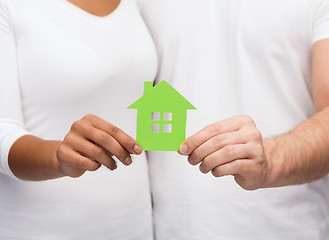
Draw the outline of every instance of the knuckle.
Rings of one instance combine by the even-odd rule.
[[[217,135],[215,138],[215,145],[216,149],[220,149],[224,144],[226,140],[226,139],[225,135]]]
[[[119,132],[119,128],[115,126],[111,126],[109,130],[109,131],[111,135],[115,135]]]
[[[229,145],[224,148],[225,152],[225,154],[229,157],[234,157],[236,151],[236,147],[233,145]]]
[[[217,122],[213,124],[212,124],[211,128],[212,126],[212,131],[215,132],[220,132],[222,128],[221,123],[222,122]]]
[[[94,118],[94,115],[89,113],[90,114],[86,114],[82,119],[83,120],[90,120]]]
[[[64,137],[63,144],[67,144],[68,145],[73,142],[75,137],[74,138],[74,134],[70,133],[69,133]]]
[[[252,138],[256,140],[258,140],[262,139],[262,135],[260,131],[259,130],[255,128],[255,129],[252,130],[251,133],[250,132]]]
[[[254,121],[251,116],[247,115],[243,115],[239,117],[241,119],[239,120],[246,124],[254,123]]]
[[[102,137],[99,131],[93,130],[90,134],[91,139],[89,139],[96,143],[98,143],[102,138]]]
[[[95,147],[92,151],[93,156],[97,159],[100,159],[98,158],[102,157],[103,153],[103,150],[101,148],[97,147]]]
[[[75,121],[72,125],[71,128],[72,130],[77,129],[80,123],[78,122],[81,120],[77,120],[79,121]]]
[[[108,134],[101,132],[99,134],[98,132],[95,136],[96,140],[97,138],[97,142],[98,142],[103,146],[109,143],[110,139],[110,136]]]
[[[71,127],[71,130],[79,130],[81,127],[81,120],[78,120],[74,122]]]

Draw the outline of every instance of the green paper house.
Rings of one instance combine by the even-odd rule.
[[[137,109],[137,140],[145,151],[178,151],[181,143],[185,140],[186,128],[186,118],[188,109],[197,109],[191,104],[185,98],[170,85],[166,81],[162,81],[153,87],[153,81],[146,81],[144,84],[144,95],[131,105],[127,109]]]

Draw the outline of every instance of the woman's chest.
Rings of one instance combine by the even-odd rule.
[[[153,79],[156,72],[157,60],[155,47],[145,25],[136,9],[127,8],[106,19],[85,17],[55,4],[51,6],[55,9],[46,9],[50,4],[35,9],[32,13],[27,11],[21,14],[26,14],[26,17],[15,23],[17,49],[18,69],[23,99],[41,99],[51,102],[68,96],[74,99],[84,98],[88,96],[106,93],[105,89],[123,93],[127,86],[142,85],[142,81]],[[48,10],[48,14],[44,13]]]

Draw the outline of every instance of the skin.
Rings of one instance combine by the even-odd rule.
[[[137,142],[123,131],[110,123],[94,115],[88,114],[85,117],[73,123],[69,132],[62,141],[49,141],[30,135],[23,136],[16,141],[11,148],[8,156],[9,166],[15,176],[23,180],[35,181],[39,181],[58,178],[66,176],[75,177],[79,177],[87,171],[96,171],[102,164],[111,170],[115,170],[118,166],[112,156],[117,157],[126,167],[132,163],[131,154],[138,155],[142,153],[142,149]],[[97,16],[105,16],[113,12],[120,2],[119,0],[71,0],[70,2],[76,5],[86,11]]]
[[[329,70],[328,66],[329,58],[329,40],[322,40],[314,44],[312,54],[312,81],[314,101],[317,111],[315,115],[300,124],[289,132],[279,137],[264,141],[252,118],[248,116],[238,116],[209,125],[197,133],[188,138],[181,144],[179,153],[188,156],[189,163],[193,165],[199,164],[200,171],[206,174],[210,172],[216,177],[221,177],[227,175],[233,175],[238,185],[247,190],[301,184],[321,179],[329,174],[329,80]]]
[[[85,11],[96,16],[102,17],[106,16],[110,14],[117,8],[120,3],[120,0],[66,0],[69,2],[75,5]]]

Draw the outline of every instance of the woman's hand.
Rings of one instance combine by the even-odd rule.
[[[85,171],[95,171],[102,165],[104,165],[111,170],[117,169],[116,161],[111,157],[116,156],[123,164],[128,165],[132,164],[131,154],[135,154],[137,155],[142,153],[142,149],[139,144],[135,140],[120,129],[115,126],[96,116],[89,114],[79,120],[73,123],[70,131],[59,146],[56,154],[59,164],[60,169],[65,173],[63,174],[73,177],[78,177],[85,173]]]
[[[206,174],[211,171],[215,177],[221,177],[227,175],[233,175],[237,183],[244,189],[251,190],[262,187],[265,182],[269,172],[269,164],[265,155],[264,150],[262,136],[252,119],[247,116],[239,116],[218,122],[208,126],[192,136],[188,138],[181,144],[179,153],[183,155],[188,155],[189,164],[196,165],[200,163],[200,171]]]

